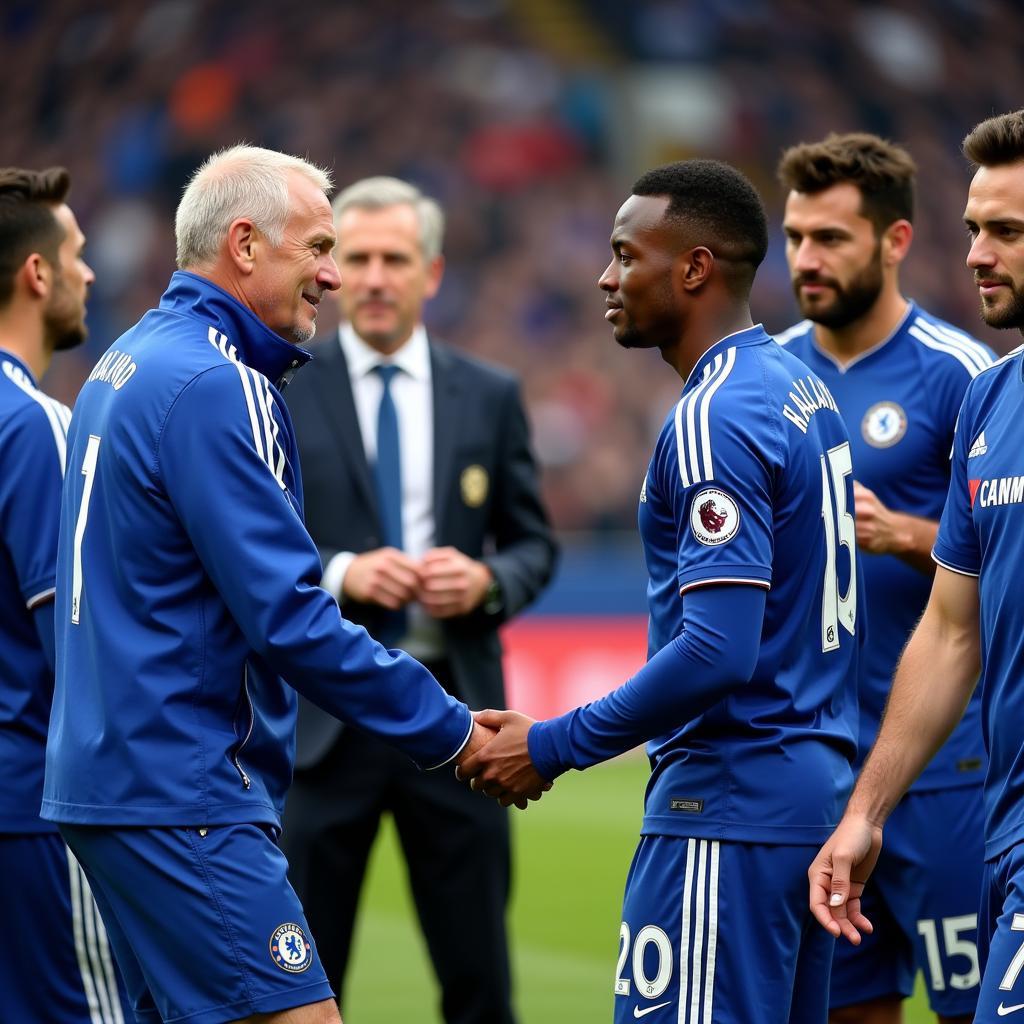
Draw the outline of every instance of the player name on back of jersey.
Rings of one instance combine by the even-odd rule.
[[[135,373],[137,369],[137,365],[130,356],[117,350],[111,349],[106,352],[96,365],[88,377],[86,383],[96,381],[110,384],[116,390],[120,390]]]
[[[809,422],[814,413],[822,409],[828,409],[838,414],[839,410],[835,400],[824,383],[814,376],[810,374],[794,381],[788,397],[790,401],[783,405],[783,415],[793,423],[802,433],[806,433]]]

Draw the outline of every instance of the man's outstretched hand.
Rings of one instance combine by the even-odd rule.
[[[504,806],[514,805],[525,810],[530,800],[537,800],[553,785],[538,774],[530,758],[527,743],[527,735],[535,720],[514,711],[485,710],[473,713],[477,727],[490,732],[497,729],[497,735],[481,746],[473,746],[476,729],[455,771],[460,779],[469,780],[470,787],[498,800]]]
[[[474,725],[467,742],[455,759],[456,769],[456,776],[461,779],[465,777],[463,766],[470,757],[480,750],[497,735],[497,729],[484,726],[474,717]]]
[[[862,932],[870,934],[874,927],[861,911],[861,897],[867,880],[877,861],[881,849],[882,829],[862,817],[855,815],[846,815],[814,859],[808,871],[810,909],[819,923],[836,938],[844,937],[854,945],[860,945]]]

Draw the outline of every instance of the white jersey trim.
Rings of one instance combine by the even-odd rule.
[[[276,406],[268,381],[264,375],[248,366],[239,359],[236,348],[223,333],[210,326],[208,330],[208,340],[237,370],[241,382],[256,452],[267,465],[281,489],[286,490],[284,479],[286,460],[284,449],[280,442],[280,428],[275,412]]]
[[[933,551],[931,555],[932,560],[944,568],[959,575],[974,578],[979,578],[980,574],[976,572],[971,572],[954,566],[940,559]]]
[[[437,765],[428,767],[424,770],[431,771],[444,766],[454,761],[462,753],[469,741],[473,731],[475,723],[471,720],[469,728],[463,741],[452,755],[444,761]]]
[[[999,366],[1012,360],[1021,355],[1024,350],[1024,344],[1013,349],[1001,357],[996,359],[992,364],[984,369],[989,370]]]
[[[918,315],[908,330],[908,334],[927,347],[955,358],[967,371],[972,378],[992,364],[992,360],[981,346],[949,328],[944,328]]]
[[[812,326],[812,320],[805,319],[787,329],[779,334],[774,336],[774,340],[781,346],[785,346],[795,339],[804,335]]]
[[[55,597],[56,587],[50,587],[30,597],[26,602],[27,609],[32,610],[36,607],[44,603],[49,599]]]
[[[732,346],[716,355],[711,363],[706,367],[700,384],[680,400],[675,409],[675,423],[678,461],[681,480],[684,487],[714,479],[714,471],[710,425],[710,404],[715,394],[731,373],[736,361],[736,347]]]
[[[60,402],[46,395],[37,388],[21,368],[8,360],[3,360],[2,365],[3,373],[23,392],[39,405],[46,415],[53,435],[62,475],[64,474],[66,462],[66,438],[71,416],[70,410]]]
[[[771,583],[761,579],[738,577],[715,577],[713,578],[703,578],[692,581],[680,587],[679,592],[681,596],[689,590],[705,585],[712,584],[735,583],[749,585],[759,586],[767,590],[771,590]]]
[[[230,343],[228,337],[211,326],[208,329],[208,340],[225,358],[232,362],[239,363],[236,347]]]

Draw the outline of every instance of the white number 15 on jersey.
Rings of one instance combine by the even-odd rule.
[[[822,509],[826,554],[822,592],[822,652],[839,649],[840,644],[838,628],[840,624],[852,636],[855,632],[857,595],[856,539],[854,517],[847,509],[846,477],[852,473],[852,462],[849,442],[845,442],[821,455]],[[849,582],[846,594],[840,594],[837,567],[837,540],[839,547],[846,547],[849,560]]]

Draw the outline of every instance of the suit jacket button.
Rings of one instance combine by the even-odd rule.
[[[365,539],[364,544],[367,549],[376,549],[379,545],[379,541],[377,537],[369,534]]]

